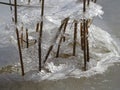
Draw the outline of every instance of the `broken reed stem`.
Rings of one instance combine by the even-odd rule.
[[[20,62],[21,66],[22,76],[24,76],[24,68],[22,56],[21,48],[19,38],[19,33],[17,27],[16,30],[17,40],[19,53]]]
[[[87,58],[86,57],[86,48],[87,50],[86,45],[86,21],[87,20],[83,19],[83,26],[84,32],[83,36],[84,40],[83,39],[84,46],[83,50],[84,54],[84,70],[86,71]]]
[[[56,42],[59,36],[62,29],[64,25],[64,23],[66,19],[65,18],[62,22],[62,23],[59,28],[57,33],[56,34],[55,38],[54,39],[55,42],[54,43]],[[43,61],[44,63],[45,64],[48,58],[50,53],[52,50],[54,46],[55,45],[51,45],[49,48],[47,53],[45,57],[45,60]]]
[[[49,56],[49,55],[52,50],[54,45],[51,45],[49,48],[47,53],[45,57],[44,64],[45,64]]]
[[[83,12],[86,12],[86,0],[83,0]]]
[[[29,48],[29,44],[28,33],[28,29],[26,29],[26,47]]]
[[[41,15],[41,19],[40,28],[39,37],[38,44],[38,48],[39,60],[39,71],[41,71],[41,67],[42,55],[41,44],[42,40],[42,36],[43,26],[43,22],[44,10],[44,0],[42,0]]]
[[[59,57],[60,45],[61,47],[62,39],[64,43],[65,41],[65,36],[61,36],[58,44],[57,53],[56,54],[56,58]],[[64,35],[66,30],[66,29],[69,19],[70,18],[66,18],[66,19],[63,29],[64,27],[63,32]]]
[[[14,0],[14,4],[15,4],[14,8],[15,14],[14,12],[15,16],[14,14],[15,18],[15,24],[17,24],[17,0]]]
[[[65,34],[68,23],[69,19],[69,18],[70,17],[66,18],[66,21],[64,27],[63,34]],[[63,38],[63,42],[65,42],[65,35]]]
[[[63,36],[62,38],[62,35],[59,41],[57,50],[56,57],[56,58],[59,57],[59,53],[62,40]]]
[[[23,27],[21,27],[21,47],[23,47]]]
[[[36,32],[40,31],[39,30],[39,25],[41,24],[37,23],[36,26]]]
[[[74,24],[74,34],[73,47],[73,56],[77,55],[76,54],[76,45],[77,33],[77,21],[75,19]]]

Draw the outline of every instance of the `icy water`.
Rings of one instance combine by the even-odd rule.
[[[26,81],[25,82],[23,77],[17,75],[12,77],[12,76],[8,74],[4,74],[0,75],[0,90],[120,90],[120,84],[119,86],[120,80],[120,63],[116,63],[109,67],[108,70],[107,70],[101,74],[97,74],[86,78],[87,77],[83,77],[79,79],[71,78],[66,78],[68,79],[49,81],[47,80],[40,82]],[[120,23],[119,19],[120,15],[120,10],[119,8],[120,0],[98,0],[98,3],[102,5],[105,13],[103,16],[103,20],[97,19],[94,23],[101,27],[103,29],[109,32],[112,36],[117,38],[118,39],[117,42],[120,38],[120,32],[119,34]],[[12,64],[13,63],[17,61],[18,57],[18,55],[16,50],[12,45],[1,48],[0,49],[0,67],[1,67],[10,63]],[[0,16],[0,22],[9,21],[10,21],[10,19],[7,15],[11,14],[8,11],[9,7],[1,5],[0,6],[0,11],[4,13],[1,13]],[[1,1],[6,1],[4,0],[0,0]]]

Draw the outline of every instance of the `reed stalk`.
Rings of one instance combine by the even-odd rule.
[[[84,43],[83,41],[84,45],[83,51],[84,53],[84,70],[86,71],[87,58],[86,57],[86,48],[87,50],[86,45],[86,21],[87,20],[83,19],[83,23],[84,35],[83,33]]]
[[[55,44],[60,34],[66,20],[67,19],[64,19],[61,24],[59,28],[57,33],[56,34],[55,39],[54,37],[54,42]],[[52,50],[54,46],[54,44],[52,44],[49,48],[47,53],[45,57],[45,60],[43,61],[44,63],[45,64],[50,54],[50,53]]]
[[[39,37],[38,44],[38,48],[39,60],[39,71],[41,71],[41,67],[42,55],[42,50],[40,49],[42,49],[41,45],[42,41],[42,37],[43,27],[43,22],[44,10],[44,0],[42,0],[41,15],[41,19],[40,28]]]
[[[66,21],[64,27],[63,34],[65,34],[68,23],[69,19],[69,18],[70,17],[66,18]],[[63,42],[65,42],[65,35],[63,38]]]
[[[73,56],[77,55],[76,54],[76,47],[77,35],[77,21],[75,19],[74,24],[74,34],[73,47]]]
[[[86,24],[86,32],[87,36],[86,37],[86,41],[87,53],[87,60],[89,63],[89,47],[88,34],[89,34],[88,29],[88,23],[89,21],[87,19]]]
[[[19,32],[17,28],[16,29],[17,41],[18,45],[19,55],[21,67],[22,76],[26,75],[25,74],[24,71],[24,67],[22,55],[20,43],[19,38]]]
[[[62,36],[59,41],[57,50],[56,57],[57,59],[59,57],[59,53],[62,40]]]
[[[23,47],[23,27],[21,27],[21,47]]]
[[[83,0],[83,12],[86,12],[86,0]]]
[[[37,23],[36,26],[36,32],[40,31],[39,30],[39,23]]]
[[[26,47],[29,48],[29,44],[28,33],[28,29],[26,29]]]
[[[15,24],[17,24],[17,0],[14,0],[14,4],[15,4],[14,9],[15,13],[14,11],[15,20]]]
[[[64,43],[65,41],[65,36],[61,36],[59,41],[57,50],[56,57],[56,58],[59,57],[60,45],[61,47],[62,39]],[[66,18],[66,20],[63,28],[65,28],[63,30],[63,34],[65,34],[67,25],[69,20],[69,18]]]
[[[80,23],[80,30],[81,42],[81,49],[83,50],[84,45],[83,40],[83,32],[84,34],[83,29],[83,23]]]

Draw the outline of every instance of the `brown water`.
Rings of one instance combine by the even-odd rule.
[[[120,80],[119,75],[120,77],[120,64],[115,64],[115,66],[110,67],[104,74],[100,74],[96,75],[86,78],[74,79],[76,78],[70,78],[62,80],[52,81],[43,81],[38,83],[30,81],[29,82],[25,81],[18,82],[13,80],[7,81],[8,82],[2,81],[0,84],[0,90],[120,90],[120,86],[119,84]]]

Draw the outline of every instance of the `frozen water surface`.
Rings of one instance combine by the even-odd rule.
[[[119,90],[120,86],[119,87],[119,82],[120,82],[119,78],[120,72],[119,74],[120,66],[119,49],[119,45],[116,44],[116,40],[111,37],[111,35],[117,33],[115,32],[120,32],[116,28],[116,24],[112,26],[112,22],[114,23],[114,19],[112,20],[110,19],[112,18],[116,15],[113,9],[109,11],[108,9],[113,6],[108,6],[113,4],[114,8],[118,8],[116,4],[117,3],[119,3],[119,0],[114,1],[110,0],[100,0],[102,1],[97,1],[102,4],[104,8],[106,13],[103,17],[103,20],[98,20],[98,22],[96,25],[100,26],[101,23],[98,23],[104,21],[103,22],[107,25],[105,27],[103,26],[101,30],[101,28],[94,25],[91,26],[90,29],[89,39],[90,43],[90,52],[91,60],[89,64],[88,63],[89,70],[87,71],[82,71],[81,69],[81,65],[80,61],[81,61],[83,56],[80,54],[82,53],[78,48],[78,53],[77,57],[70,57],[67,59],[60,58],[54,59],[50,58],[47,64],[46,63],[46,68],[51,72],[47,72],[43,69],[41,73],[36,70],[38,69],[37,62],[37,57],[35,57],[37,53],[36,51],[34,56],[32,52],[26,55],[28,55],[24,62],[25,62],[25,69],[26,73],[25,77],[20,77],[19,61],[18,57],[17,50],[9,41],[11,40],[9,37],[14,34],[14,31],[11,32],[8,27],[12,25],[9,23],[11,18],[7,16],[9,18],[7,19],[3,17],[7,14],[4,12],[0,19],[4,22],[0,24],[1,29],[0,32],[1,41],[0,39],[0,66],[4,68],[0,68],[0,90],[17,90],[15,89],[22,90],[40,90],[38,89],[45,90],[62,90],[60,89],[69,90],[99,90]],[[30,51],[34,51],[32,49],[37,47],[30,47],[29,50],[24,50],[25,55]],[[43,48],[45,54],[46,46],[47,48],[46,43],[43,42]],[[108,24],[109,28],[113,30],[112,33],[109,30],[105,31]],[[9,7],[5,6],[4,8],[3,4],[1,7],[5,9],[4,11],[9,9]],[[50,24],[51,24],[51,17],[44,19],[50,21],[49,25]],[[69,37],[68,36],[69,42],[64,43],[66,44],[71,42],[71,38]],[[44,33],[48,33],[50,36],[50,32],[47,32],[47,28],[44,32]],[[115,21],[119,23],[119,19]],[[58,28],[53,26],[51,29],[54,28]],[[119,38],[119,34],[117,34],[118,39]],[[30,26],[26,24],[26,27]],[[67,31],[71,34],[72,32]],[[66,52],[64,49],[62,51]],[[35,4],[34,2],[31,4]],[[64,8],[62,9],[66,9],[68,8]],[[53,25],[57,23],[52,22],[53,23],[55,23]],[[69,47],[67,50],[69,51]],[[55,3],[50,2],[53,4]],[[59,21],[58,24],[56,25],[59,25]],[[54,55],[53,53],[51,56]],[[118,11],[117,14],[119,10],[115,10]],[[105,9],[108,8],[107,10]],[[12,41],[13,43],[13,38]]]

